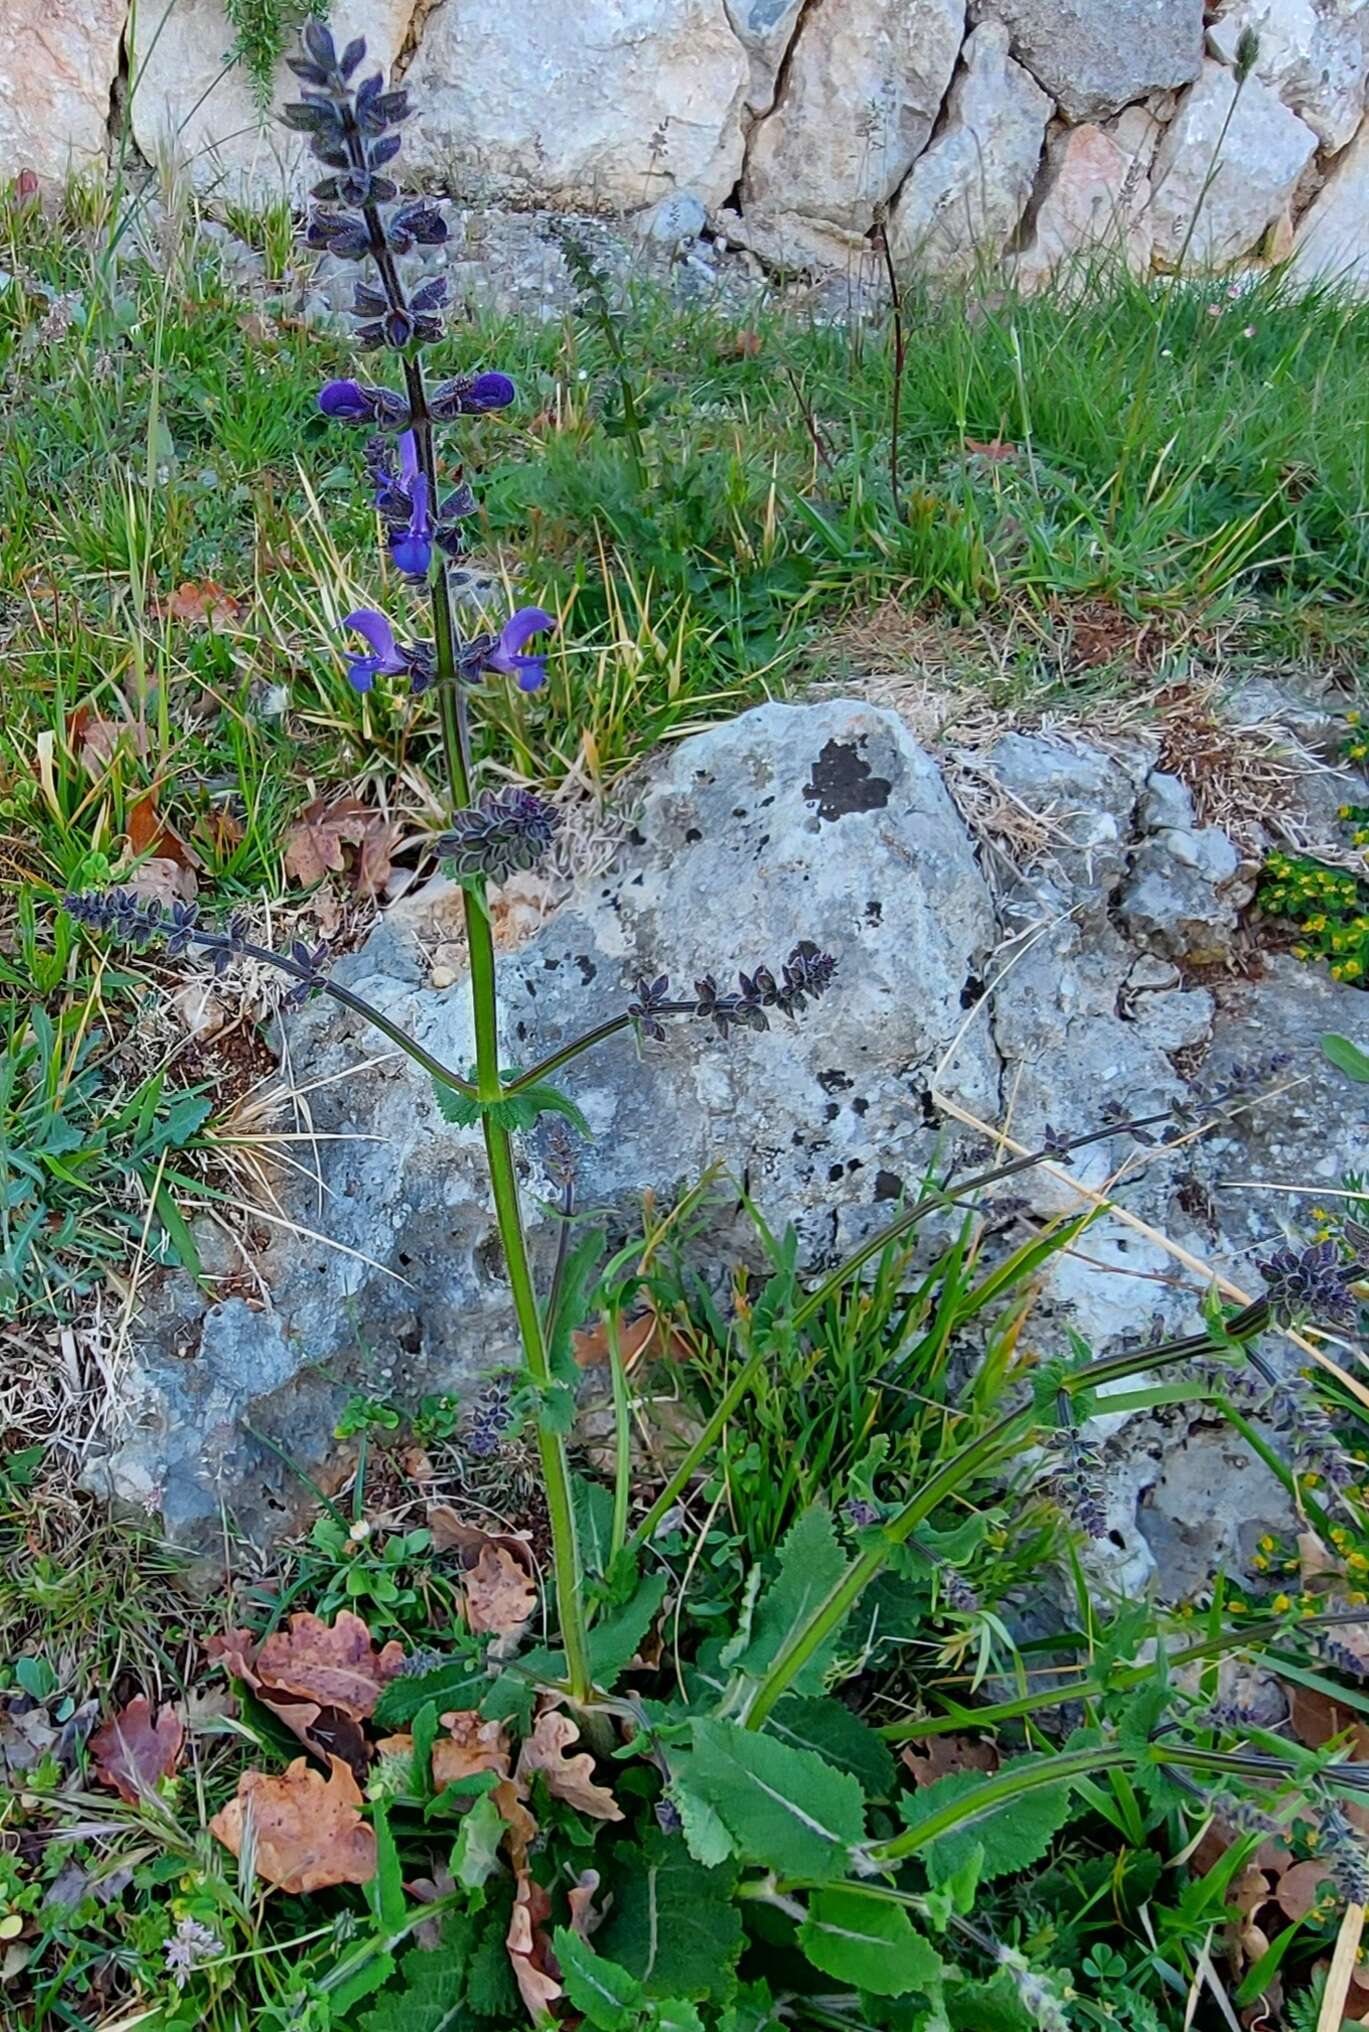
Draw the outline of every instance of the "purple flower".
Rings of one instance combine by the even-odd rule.
[[[525,654],[525,645],[536,635],[555,631],[556,619],[540,608],[530,607],[517,610],[505,624],[498,637],[483,657],[483,667],[516,678],[519,688],[527,693],[538,689],[546,679],[546,654]]]
[[[416,433],[407,430],[399,439],[401,464],[398,479],[383,474],[377,493],[377,504],[385,514],[397,511],[406,520],[391,523],[387,540],[391,555],[398,569],[410,577],[426,578],[431,564],[434,534],[429,512],[429,482],[419,466]]]
[[[369,420],[374,412],[372,402],[355,379],[334,379],[325,384],[318,396],[319,409],[329,418],[346,422],[359,422]]]
[[[378,674],[399,675],[406,670],[407,664],[396,643],[392,626],[384,615],[376,610],[363,609],[354,611],[345,618],[345,625],[361,635],[369,643],[372,653],[368,655],[347,651],[349,683],[360,693],[369,692]]]
[[[515,385],[506,374],[491,371],[472,376],[459,376],[440,385],[429,398],[429,407],[435,419],[448,420],[460,415],[480,414],[507,407],[516,399]]]

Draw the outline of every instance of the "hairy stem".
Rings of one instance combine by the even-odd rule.
[[[536,1390],[544,1396],[553,1382],[546,1338],[526,1243],[511,1137],[487,1112],[482,1124],[495,1211],[526,1368]],[[538,1446],[551,1534],[558,1615],[572,1698],[583,1705],[591,1691],[578,1550],[564,1437],[546,1426],[544,1409],[538,1420]],[[498,1102],[504,1093],[499,1071],[497,982],[494,946],[483,877],[463,886],[476,1055],[476,1092],[481,1102]],[[452,814],[471,802],[471,760],[461,704],[456,642],[446,561],[441,558],[430,588],[435,655],[435,672]],[[402,364],[418,458],[434,503],[439,498],[436,454],[421,361],[410,352]],[[366,208],[379,275],[393,310],[407,309],[403,289],[377,208]],[[361,169],[366,165],[358,136],[351,143]]]

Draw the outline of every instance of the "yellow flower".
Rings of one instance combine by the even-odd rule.
[[[1278,1614],[1284,1614],[1291,1610],[1293,1606],[1292,1598],[1286,1593],[1281,1592],[1274,1597],[1271,1605],[1274,1612]]]
[[[1252,1564],[1256,1571],[1266,1571],[1270,1563],[1267,1557],[1261,1554],[1257,1554],[1253,1557]]]
[[[1258,1550],[1265,1552],[1272,1552],[1276,1546],[1276,1541],[1272,1534],[1265,1533],[1258,1541]]]
[[[1369,1572],[1369,1557],[1358,1551],[1348,1554],[1346,1564],[1352,1571],[1360,1573]]]

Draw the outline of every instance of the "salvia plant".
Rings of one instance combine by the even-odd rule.
[[[1081,1346],[945,1401],[945,1440],[923,1458],[878,1439],[837,1506],[810,1502],[731,1597],[730,1625],[663,1662],[669,1542],[750,1395],[775,1371],[813,1375],[822,1336],[935,1220],[953,1226],[989,1189],[1102,1138],[1164,1139],[1193,1127],[1168,1112],[1071,1136],[1050,1130],[1040,1151],[933,1185],[819,1281],[805,1287],[792,1234],[771,1241],[771,1275],[722,1329],[736,1357],[712,1404],[645,1508],[635,1494],[622,1363],[614,1360],[617,1471],[611,1487],[572,1473],[567,1453],[577,1401],[571,1330],[601,1310],[614,1329],[635,1294],[631,1251],[602,1264],[602,1236],[575,1228],[574,1103],[556,1080],[585,1051],[627,1031],[648,1051],[680,1019],[703,1022],[718,1050],[733,1033],[801,1019],[813,999],[843,992],[839,961],[802,936],[731,983],[703,977],[682,992],[648,963],[619,1011],[530,1068],[505,1062],[487,887],[537,863],[553,843],[556,811],[533,793],[479,782],[468,721],[491,685],[536,691],[555,618],[535,605],[476,635],[458,624],[473,496],[448,434],[514,402],[514,384],[497,369],[430,381],[424,355],[442,337],[443,281],[407,282],[402,257],[445,236],[437,208],[401,198],[393,173],[408,97],[364,70],[365,48],[311,22],[294,66],[305,90],[287,115],[322,164],[308,244],[357,263],[357,343],[393,373],[332,379],[318,397],[325,418],[368,432],[367,464],[389,556],[406,591],[402,613],[363,608],[347,616],[347,682],[429,695],[440,732],[450,806],[439,849],[463,888],[476,1061],[449,1068],[331,976],[325,947],[270,951],[235,917],[221,925],[117,891],[68,897],[68,912],[96,935],[227,966],[244,957],[279,970],[292,1003],[323,995],[366,1017],[429,1074],[446,1120],[482,1133],[523,1371],[496,1384],[472,1425],[471,1452],[489,1455],[520,1416],[534,1432],[549,1533],[554,1629],[544,1645],[516,1652],[459,1626],[439,1653],[412,1655],[384,1690],[374,1720],[407,1747],[403,1770],[371,1788],[378,1863],[365,1917],[338,1934],[301,2024],[449,2025],[580,2016],[595,2029],[895,2025],[903,2029],[1070,2026],[1078,1976],[1002,1940],[983,1915],[995,1883],[1036,1862],[1072,1818],[1102,1809],[1140,1850],[1216,1814],[1244,1855],[1302,1799],[1330,1879],[1362,1903],[1369,1871],[1342,1803],[1365,1795],[1367,1776],[1335,1750],[1301,1751],[1173,1686],[1176,1664],[1206,1669],[1284,1622],[1213,1624],[1178,1651],[1143,1652],[1151,1622],[1121,1613],[1078,1667],[1048,1687],[965,1709],[948,1700],[879,1713],[863,1674],[887,1647],[928,1646],[939,1618],[974,1625],[990,1507],[1030,1468],[1088,1535],[1107,1529],[1104,1460],[1088,1429],[1102,1389],[1145,1377],[1144,1403],[1173,1375],[1330,1459],[1335,1435],[1307,1421],[1295,1385],[1253,1346],[1271,1325],[1315,1317],[1352,1327],[1359,1266],[1335,1246],[1273,1255],[1264,1298],[1235,1312],[1212,1305],[1199,1332],[1097,1359]],[[539,1290],[525,1235],[514,1141],[550,1112],[557,1133],[562,1243],[548,1290]],[[551,1715],[579,1745],[574,1759],[509,1769],[508,1747],[451,1784],[435,1783],[434,1742],[453,1719],[527,1742]],[[1072,1221],[972,1287],[955,1284],[944,1254],[926,1289],[942,1345],[1080,1231]],[[972,1725],[1019,1735],[996,1772],[961,1770],[913,1787],[893,1752]],[[450,1857],[418,1903],[407,1889],[396,1843],[438,1841],[446,1814]],[[177,1982],[196,1982],[214,1947],[190,1926],[177,1939]],[[1363,1612],[1332,1600],[1317,1621],[1328,1635]],[[1242,1101],[1230,1091],[1208,1097],[1215,1120]]]

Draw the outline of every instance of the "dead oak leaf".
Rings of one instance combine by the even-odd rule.
[[[569,1746],[579,1740],[578,1727],[568,1716],[549,1709],[538,1717],[532,1732],[521,1745],[516,1776],[526,1787],[535,1773],[541,1772],[552,1795],[595,1820],[618,1821],[625,1817],[610,1791],[594,1781],[594,1759],[587,1751],[568,1757]]]
[[[905,1748],[901,1753],[901,1760],[919,1786],[930,1784],[943,1776],[966,1771],[990,1774],[998,1770],[1000,1761],[997,1750],[991,1742],[952,1733],[931,1738],[924,1749]]]
[[[1293,1864],[1281,1873],[1272,1895],[1289,1920],[1298,1921],[1304,1919],[1318,1906],[1335,1907],[1338,1899],[1329,1864],[1321,1857]]]
[[[458,1552],[466,1569],[474,1567],[485,1547],[492,1544],[502,1547],[521,1563],[531,1576],[534,1570],[531,1546],[526,1536],[511,1532],[491,1532],[482,1526],[468,1523],[448,1504],[439,1503],[429,1506],[426,1522],[432,1535],[432,1546],[435,1553]]]
[[[364,1778],[370,1763],[369,1746],[358,1720],[339,1708],[297,1695],[281,1687],[265,1684],[259,1675],[255,1641],[248,1631],[237,1629],[209,1638],[205,1648],[208,1657],[237,1679],[325,1764],[335,1755],[345,1761],[359,1779]]]
[[[483,1548],[474,1566],[464,1574],[464,1586],[468,1626],[472,1632],[490,1634],[502,1640],[512,1641],[526,1628],[537,1602],[536,1586],[522,1563],[504,1546],[491,1542]]]
[[[252,1770],[240,1776],[236,1795],[209,1823],[212,1834],[236,1857],[241,1855],[250,1822],[256,1871],[261,1878],[287,1893],[300,1894],[341,1884],[366,1884],[376,1872],[375,1832],[361,1818],[363,1795],[349,1767],[338,1757],[329,1758],[330,1770],[326,1780],[300,1756],[278,1776]]]
[[[331,874],[342,874],[349,869],[348,849],[352,850],[350,873],[357,895],[373,896],[382,889],[391,871],[391,856],[399,830],[374,809],[356,798],[344,797],[330,804],[319,799],[306,806],[286,832],[283,858],[286,875],[306,887],[314,887]]]
[[[505,1840],[511,1864],[516,1874],[525,1870],[530,1846],[538,1831],[536,1819],[527,1807],[520,1784],[513,1778],[501,1779],[493,1788],[490,1795],[505,1825]]]
[[[510,1771],[510,1745],[508,1735],[500,1722],[486,1720],[476,1711],[456,1711],[442,1715],[441,1721],[448,1734],[434,1742],[431,1760],[432,1778],[435,1789],[484,1772],[496,1773],[500,1778],[507,1778]]]
[[[184,581],[165,601],[165,612],[171,618],[189,624],[208,625],[218,630],[231,626],[240,620],[244,611],[244,602],[228,593],[214,580],[205,580],[200,582]]]
[[[526,2009],[535,2021],[546,2015],[563,1994],[561,1982],[551,1972],[552,1959],[550,1941],[544,1930],[544,1921],[550,1916],[551,1902],[547,1893],[524,1868],[518,1873],[516,1896],[505,1938],[512,1971]]]
[[[154,1791],[159,1780],[172,1774],[178,1766],[184,1745],[184,1726],[175,1709],[166,1704],[155,1714],[146,1696],[138,1695],[90,1736],[89,1748],[98,1780],[114,1789],[127,1803],[134,1804]]]
[[[378,1652],[366,1624],[351,1611],[342,1610],[331,1627],[312,1612],[292,1614],[286,1631],[276,1631],[262,1643],[255,1657],[255,1674],[266,1688],[336,1709],[356,1722],[371,1716],[381,1692],[398,1670],[405,1655],[403,1646],[393,1639]]]
[[[146,757],[148,746],[147,729],[134,722],[93,717],[84,709],[78,709],[68,724],[68,739],[75,749],[82,768],[94,780],[106,773],[117,755],[123,751],[142,757]]]

